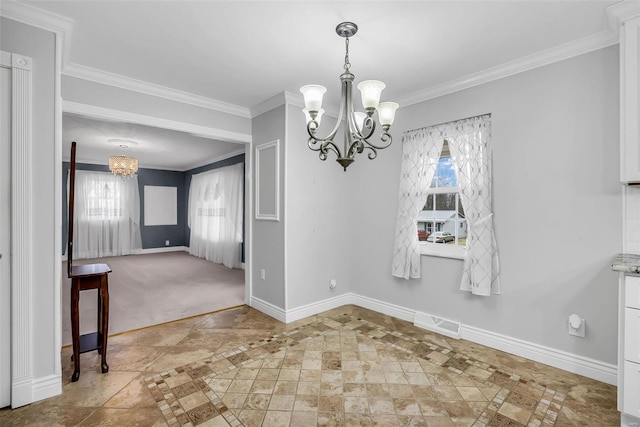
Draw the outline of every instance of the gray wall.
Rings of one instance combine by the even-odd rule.
[[[400,109],[393,127],[394,143],[374,161],[358,160],[349,172],[354,185],[350,207],[353,220],[351,238],[357,241],[352,257],[354,277],[353,291],[362,295],[447,318],[497,333],[616,365],[618,275],[609,270],[612,259],[621,249],[622,205],[619,177],[619,64],[618,46],[614,46],[463,91]],[[462,261],[422,256],[422,279],[408,281],[392,278],[390,274],[401,160],[401,135],[404,131],[484,113],[492,113],[493,187],[496,238],[500,253],[502,292],[499,296],[475,297],[459,290]],[[567,335],[567,318],[576,312],[587,320],[587,338],[581,339]]]
[[[33,61],[32,82],[33,105],[32,132],[33,147],[32,156],[33,210],[32,217],[32,229],[34,241],[32,257],[33,261],[32,286],[33,304],[32,308],[33,344],[33,374],[35,379],[55,374],[55,362],[59,355],[59,349],[55,349],[54,339],[56,328],[53,303],[55,284],[61,279],[55,277],[55,200],[56,191],[55,184],[55,110],[54,106],[55,92],[55,37],[53,33],[0,17],[0,46],[2,50],[31,57]]]
[[[304,116],[298,107],[290,106],[287,111],[287,142],[286,146],[287,170],[286,192],[287,242],[285,259],[287,264],[287,307],[293,308],[349,292],[352,280],[351,273],[353,261],[361,255],[351,252],[350,248],[354,241],[362,237],[354,234],[351,225],[353,221],[351,199],[358,190],[354,185],[354,173],[349,169],[346,173],[336,161],[336,154],[330,153],[326,161],[319,161],[318,153],[310,150],[307,144],[308,136],[305,125]],[[318,136],[325,136],[335,127],[335,119],[324,115]],[[329,284],[331,279],[336,279],[336,289],[330,290]],[[352,164],[350,168],[356,168],[357,164]]]
[[[253,147],[279,139],[280,143],[280,204],[280,221],[255,220],[255,212],[250,213],[252,225],[252,239],[253,245],[251,257],[252,291],[254,296],[273,305],[286,310],[285,301],[285,223],[287,219],[287,213],[284,209],[286,195],[284,189],[284,175],[286,166],[284,162],[285,144],[285,106],[281,106],[256,117],[252,120],[253,138]],[[260,269],[265,269],[265,280],[260,279]],[[253,184],[255,189],[255,177]]]

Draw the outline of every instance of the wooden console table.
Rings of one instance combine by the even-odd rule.
[[[80,354],[90,351],[97,350],[101,357],[101,373],[108,373],[109,367],[106,360],[109,316],[108,274],[112,271],[107,264],[95,263],[97,264],[73,265],[73,231],[75,180],[76,145],[74,141],[71,148],[68,225],[68,237],[67,254],[68,258],[67,271],[68,276],[71,280],[71,318],[74,370],[71,380],[73,382],[78,381],[80,374]],[[80,290],[98,289],[98,315],[96,332],[79,336],[79,302]]]
[[[70,278],[72,279],[71,292],[71,317],[73,350],[74,372],[71,379],[73,383],[78,380],[80,375],[80,353],[96,350],[101,354],[101,373],[108,373],[109,367],[106,361],[107,349],[109,310],[108,275],[112,271],[107,264],[90,264],[85,265],[72,266]],[[85,290],[98,289],[98,326],[96,332],[80,336],[79,331],[79,292]]]

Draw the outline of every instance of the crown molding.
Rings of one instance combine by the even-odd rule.
[[[0,16],[32,26],[52,32],[60,36],[62,47],[62,59],[63,63],[69,59],[70,55],[71,43],[74,21],[69,18],[29,5],[12,0],[2,0],[0,3]]]
[[[62,74],[71,77],[77,78],[146,94],[229,114],[246,118],[250,118],[249,109],[236,105],[178,90],[158,85],[140,80],[70,62],[71,43],[74,21],[70,19],[39,8],[12,0],[1,0],[0,5],[0,16],[43,29],[61,35],[63,44],[62,67]]]
[[[0,16],[53,32],[60,34],[69,34],[72,30],[73,20],[63,16],[29,5],[12,0],[3,0],[0,4]]]
[[[77,64],[69,63],[63,68],[63,74],[70,77],[82,79],[137,92],[142,93],[200,107],[225,113],[246,118],[251,118],[250,113],[248,108],[228,103],[159,85],[113,73]]]
[[[618,30],[609,29],[532,55],[494,67],[453,80],[446,83],[434,86],[396,100],[400,105],[404,107],[477,86],[567,59],[617,44],[619,40]]]
[[[614,4],[607,7],[606,10],[607,16],[608,16],[611,28],[619,29],[619,22],[640,15],[640,0],[626,0]]]

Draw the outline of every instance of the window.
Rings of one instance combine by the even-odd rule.
[[[140,202],[137,175],[126,180],[107,172],[98,172],[82,170],[76,170],[75,187],[75,203],[76,207],[73,220],[75,225],[74,258],[97,258],[111,256],[128,255],[142,248],[141,244],[140,223]]]
[[[123,211],[120,202],[121,197],[120,192],[120,187],[117,182],[105,182],[98,180],[86,182],[89,189],[87,196],[85,210],[85,215],[88,220],[96,220],[100,221],[106,218],[112,219],[122,217]]]
[[[460,258],[464,260],[460,289],[478,295],[486,296],[500,292],[498,252],[493,229],[493,217],[491,193],[491,113],[404,132],[402,136],[403,150],[399,188],[398,211],[392,261],[392,276],[411,280],[421,277],[420,255],[427,253],[433,255]],[[430,239],[424,236],[429,230],[434,230],[432,244],[420,243],[420,232],[425,242]],[[452,243],[434,244],[438,235]],[[444,219],[440,217],[445,210],[452,214]],[[421,213],[423,218],[424,225],[419,223]]]
[[[421,244],[421,254],[452,257],[462,257],[466,246],[467,230],[467,225],[461,200],[456,168],[450,153],[448,141],[444,140],[443,146],[429,190],[426,202],[417,219],[418,237]],[[458,247],[441,247],[445,245]]]
[[[190,238],[189,251],[191,255],[201,257],[213,262],[223,264],[229,268],[240,268],[242,262],[243,216],[243,209],[244,191],[243,186],[244,164],[239,163],[234,165],[224,167],[193,175],[190,184],[188,204],[188,225],[190,229]]]

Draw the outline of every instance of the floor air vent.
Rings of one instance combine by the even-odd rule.
[[[431,331],[457,339],[460,338],[460,323],[450,320],[427,314],[427,313],[416,312],[414,320],[414,325]]]

